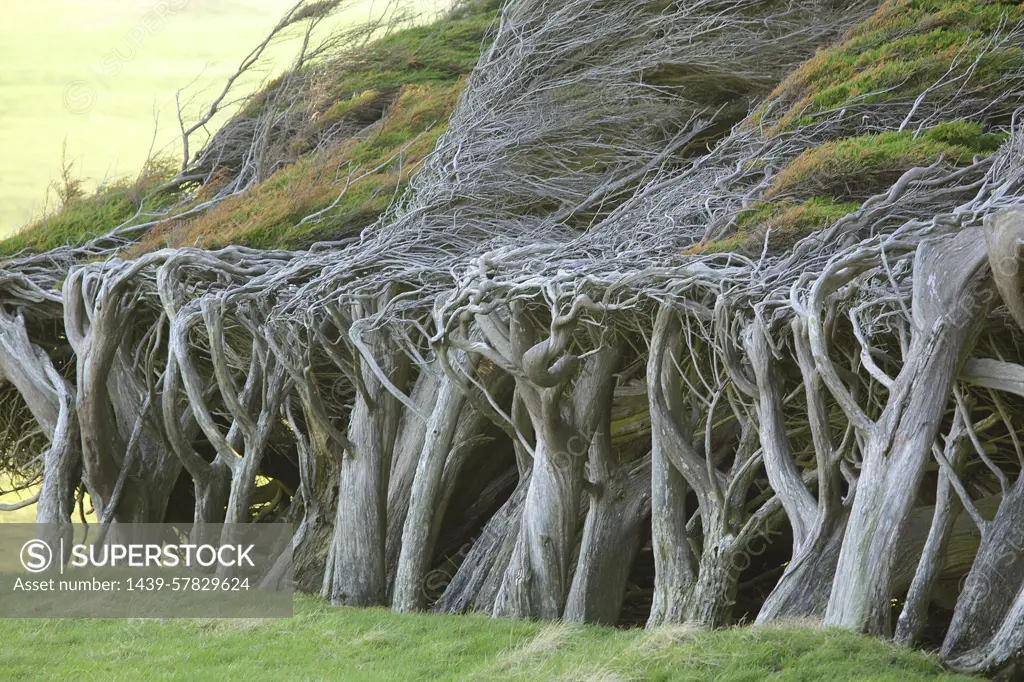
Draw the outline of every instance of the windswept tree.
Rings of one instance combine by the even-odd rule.
[[[299,3],[274,31],[306,27],[298,62],[244,106],[159,192],[178,202],[158,215],[137,215],[98,240],[6,260],[0,276],[0,413],[7,469],[39,488],[38,519],[66,531],[86,491],[106,532],[122,523],[191,520],[197,538],[213,523],[292,522],[296,584],[337,604],[579,622],[722,625],[802,618],[916,644],[940,645],[948,666],[967,672],[1013,671],[1024,644],[1020,533],[1024,495],[1021,243],[1024,238],[1024,140],[1018,116],[1024,101],[1024,20],[1017,9],[994,2],[946,14],[939,3],[730,0],[627,2],[512,0],[502,5],[467,2],[441,22],[476,11],[494,19],[475,70],[449,89],[453,113],[390,146],[388,124],[432,116],[388,88],[338,95],[329,79],[343,71],[370,80],[366,56],[396,34],[393,21],[349,31],[339,55],[312,45],[312,31],[336,3]],[[289,186],[293,166],[337,159],[329,201],[286,219],[294,229],[337,224],[333,240],[298,249],[168,247],[148,250],[134,240]],[[338,207],[364,191],[388,206],[357,225]],[[234,78],[194,126],[183,125],[186,141],[226,105]],[[420,143],[433,150],[411,166],[404,156]],[[898,64],[875,65],[880,44]]]

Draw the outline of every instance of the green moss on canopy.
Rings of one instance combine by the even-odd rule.
[[[148,235],[135,249],[137,253],[166,246],[196,245],[211,248],[234,244],[266,249],[285,248],[305,248],[316,242],[351,236],[375,221],[404,187],[419,163],[433,148],[465,83],[460,81],[450,85],[428,84],[404,86],[377,130],[364,137],[352,137],[318,153],[306,155],[282,168],[269,178],[238,196],[227,199],[203,215],[184,223],[169,222]],[[305,217],[322,211],[322,219],[301,223]]]
[[[134,219],[138,223],[146,221],[144,216],[136,217],[141,206],[150,211],[165,208],[173,202],[173,195],[153,196],[152,191],[167,180],[171,174],[168,167],[156,164],[151,171],[134,180],[122,179],[108,184],[100,188],[92,195],[71,200],[55,213],[27,226],[14,235],[0,241],[0,257],[12,256],[22,251],[43,252],[67,245],[77,245],[92,237],[101,236]]]
[[[432,148],[443,131],[467,76],[477,63],[487,31],[497,16],[498,1],[474,2],[433,23],[406,29],[366,46],[355,59],[346,60],[345,68],[317,87],[323,111],[317,115],[315,126],[292,142],[292,152],[300,158],[239,197],[229,199],[209,213],[183,225],[169,225],[145,239],[140,251],[165,245],[197,244],[212,247],[235,243],[261,248],[305,248],[314,242],[356,233],[375,220],[405,185],[418,163]],[[379,122],[366,137],[350,137],[328,149],[309,155],[316,132],[351,123],[354,131]],[[332,206],[350,176],[359,178],[322,220],[299,225],[304,217]],[[400,152],[400,158],[384,163]]]
[[[739,252],[759,254],[767,234],[770,249],[784,248],[850,212],[871,195],[882,192],[909,169],[941,161],[951,167],[970,163],[975,156],[987,156],[998,149],[1013,110],[1024,103],[1024,56],[1021,38],[1001,42],[1008,33],[1024,31],[1024,6],[1015,2],[956,0],[886,0],[873,15],[843,36],[835,45],[823,49],[788,76],[744,123],[748,130],[758,126],[769,136],[812,126],[823,113],[841,108],[892,128],[898,123],[922,92],[931,87],[924,103],[972,99],[990,104],[977,121],[956,120],[952,111],[948,120],[923,131],[914,129],[833,139],[806,150],[777,171],[759,205],[740,214],[721,240],[692,248],[693,253]],[[998,102],[993,94],[1008,95]],[[951,82],[935,86],[943,77]]]
[[[316,241],[351,234],[372,223],[402,189],[419,162],[431,150],[444,129],[467,75],[474,68],[500,4],[497,0],[469,2],[431,24],[404,29],[346,55],[338,62],[344,66],[312,74],[308,102],[287,102],[288,106],[308,106],[313,121],[289,140],[289,157],[296,159],[244,194],[224,201],[212,210],[182,221],[169,219],[134,247],[135,254],[164,246],[198,245],[212,247],[235,243],[264,248],[303,248]],[[46,249],[105,233],[136,214],[139,199],[128,186],[117,185],[99,194],[70,204],[53,216],[0,243],[0,253],[13,254],[25,248]],[[273,82],[248,102],[240,118],[255,117],[279,83]],[[359,178],[322,220],[299,225],[304,217],[332,206],[350,178]],[[199,193],[196,203],[211,197],[222,177],[218,175]],[[322,144],[326,131],[331,131],[329,146]]]
[[[918,134],[912,131],[894,132],[848,138],[830,142],[807,150],[781,171],[766,194],[766,199],[781,196],[805,197],[824,194],[840,200],[863,200],[887,187],[908,169],[933,163],[941,158],[951,165],[969,163],[975,155],[988,155],[997,150],[1005,136],[999,133],[985,133],[979,123],[962,121],[939,124]]]
[[[1020,74],[1024,66],[1024,51],[1016,45],[1001,45],[995,49],[988,49],[991,38],[999,32],[1005,33],[1024,25],[1024,6],[1014,2],[962,0],[889,0],[873,16],[849,33],[838,46],[821,51],[778,86],[771,99],[782,103],[785,114],[773,124],[775,129],[792,129],[806,122],[809,115],[855,104],[865,105],[882,103],[896,98],[911,100],[946,74],[951,68],[962,71],[976,61],[972,76],[945,86],[962,97],[985,96],[989,88],[1004,86],[1006,78]],[[989,114],[994,117],[1009,115],[1017,103],[1009,102]],[[759,123],[765,114],[762,109],[751,121]]]
[[[736,252],[754,256],[763,249],[767,237],[769,251],[777,251],[791,247],[802,238],[830,226],[843,217],[857,210],[861,204],[854,202],[837,202],[829,197],[817,196],[801,202],[783,201],[759,204],[739,214],[734,225],[734,233],[720,240],[697,245],[684,252],[690,255],[701,255]]]
[[[885,189],[909,169],[930,164],[940,159],[952,166],[968,163],[976,156],[994,153],[1005,138],[1005,134],[988,132],[977,122],[959,121],[944,123],[917,133],[911,131],[886,133],[834,140],[807,150],[791,162],[775,177],[762,202],[740,213],[727,236],[717,241],[698,245],[686,251],[692,255],[737,252],[753,255],[761,252],[767,237],[769,251],[777,251],[791,247],[800,239],[829,226],[858,208],[864,199]]]
[[[290,150],[297,156],[312,150],[318,133],[340,123],[356,123],[366,126],[379,119],[403,87],[411,85],[452,85],[470,73],[477,63],[489,28],[497,16],[496,3],[489,1],[468,4],[461,10],[430,24],[403,29],[364,47],[355,55],[348,55],[328,72],[327,79],[317,78],[315,101],[308,104],[318,111],[314,126],[298,135]],[[263,97],[257,97],[249,105],[252,117],[266,103]],[[276,84],[272,84],[265,92],[272,92]]]

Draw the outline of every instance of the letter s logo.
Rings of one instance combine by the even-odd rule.
[[[50,565],[52,561],[52,551],[47,543],[41,540],[35,539],[27,542],[23,545],[20,555],[21,562],[24,568],[31,573],[39,573],[46,570]]]

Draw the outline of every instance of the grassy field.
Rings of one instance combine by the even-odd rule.
[[[808,681],[871,680],[899,682],[974,679],[945,674],[933,657],[841,631],[822,631],[805,628],[739,628],[706,633],[678,627],[655,632],[496,620],[471,616],[396,615],[382,609],[336,609],[310,597],[299,597],[293,620],[74,620],[52,621],[0,620],[0,679],[9,680],[278,680],[574,680],[593,682],[628,680]]]
[[[7,523],[35,523],[37,510],[35,504],[15,511],[0,511],[0,524]],[[0,504],[12,505],[31,497],[35,494],[36,488],[0,494]],[[12,490],[12,486],[8,477],[0,474],[0,491]],[[95,513],[89,513],[86,518],[89,523],[96,523]],[[86,497],[86,510],[90,509],[89,497]],[[75,519],[79,518],[76,511]]]
[[[34,505],[13,511],[0,511],[0,523],[34,523],[36,515],[36,507]],[[30,491],[26,490],[17,492],[0,494],[0,504],[4,504],[8,505],[15,504],[29,498],[34,494],[34,490]],[[0,475],[0,491],[9,490],[12,488],[9,478],[4,475]]]
[[[63,143],[78,175],[95,182],[115,176],[134,174],[142,166],[157,129],[156,149],[166,148],[178,139],[174,95],[181,88],[196,96],[196,103],[213,98],[213,88],[227,77],[294,0],[65,0],[37,0],[27,3],[5,3],[0,11],[0,178],[0,236],[9,234],[44,210],[47,186],[59,173]],[[375,6],[378,13],[385,3],[357,0],[337,21],[365,20]],[[429,12],[447,5],[447,0],[410,0],[420,11]],[[285,43],[276,48],[274,64],[279,67],[294,51]],[[250,81],[253,86],[267,74],[266,70]]]

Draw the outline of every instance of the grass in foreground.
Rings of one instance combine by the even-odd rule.
[[[822,631],[804,627],[744,628],[706,632],[681,627],[647,631],[496,620],[471,616],[397,615],[381,609],[336,609],[310,597],[297,597],[294,620],[0,620],[0,641],[4,641],[0,665],[0,679],[119,680],[322,680],[571,680],[608,682],[622,680],[717,680],[726,681],[795,680],[887,680],[903,682],[974,679],[944,673],[934,656],[895,647],[889,643],[836,630]]]

